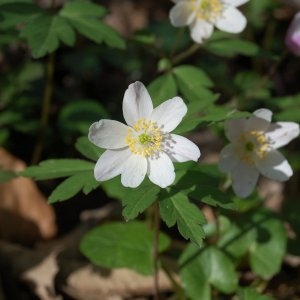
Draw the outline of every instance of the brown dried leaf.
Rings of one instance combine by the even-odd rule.
[[[52,206],[48,205],[46,198],[42,195],[37,186],[31,179],[20,177],[4,183],[0,185],[0,237],[12,241],[24,243],[31,243],[37,240],[51,238],[55,235],[57,230],[55,220],[55,214]],[[0,168],[17,172],[23,170],[26,166],[24,162],[12,155],[2,148],[0,148]]]

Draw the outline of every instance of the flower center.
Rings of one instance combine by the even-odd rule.
[[[224,8],[224,5],[221,0],[200,0],[202,1],[197,0],[193,0],[192,7],[193,5],[193,10],[197,11],[196,12],[196,17],[199,19],[206,20],[204,21],[212,22],[216,20],[221,14]]]
[[[237,152],[239,156],[240,159],[248,164],[254,164],[255,160],[262,159],[264,158],[266,153],[269,149],[269,146],[268,141],[266,137],[263,132],[259,131],[248,131],[250,132],[245,132],[241,134],[239,138]]]
[[[149,157],[154,155],[161,151],[162,142],[163,138],[163,134],[158,126],[156,122],[151,122],[153,121],[143,119],[139,119],[135,125],[130,129],[129,129],[128,133],[125,138],[126,143],[131,151],[133,153],[137,155],[141,155],[145,157]]]

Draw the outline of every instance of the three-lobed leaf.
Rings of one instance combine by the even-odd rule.
[[[109,47],[123,49],[125,48],[125,42],[113,28],[106,25],[98,19],[105,14],[106,10],[101,6],[90,2],[80,1],[68,2],[60,11],[58,15],[64,18],[68,21],[70,25],[83,35],[88,38],[97,43],[105,42]]]
[[[65,19],[57,15],[51,15],[46,12],[43,12],[38,15],[27,23],[25,27],[21,32],[20,36],[28,40],[28,43],[32,50],[32,54],[34,58],[39,58],[43,56],[56,50],[59,46],[60,42],[62,42],[70,46],[74,45],[75,41],[75,33],[73,29]]]
[[[189,239],[195,243],[200,247],[202,244],[204,237],[204,232],[202,226],[205,222],[204,216],[201,211],[197,208],[195,204],[191,203],[186,195],[180,192],[173,195],[166,194],[159,202],[160,206],[160,211],[162,219],[164,220],[168,227],[174,226],[176,223],[180,233],[184,238]]]
[[[160,188],[152,183],[148,180],[144,180],[140,186],[136,189],[134,189],[122,186],[119,178],[118,178],[102,183],[102,187],[109,196],[121,200],[124,207],[122,213],[124,217],[127,221],[136,218],[139,214],[143,212],[152,204],[158,199],[158,193],[160,192]]]

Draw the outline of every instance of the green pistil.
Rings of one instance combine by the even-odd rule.
[[[247,142],[245,145],[245,149],[250,152],[252,152],[254,149],[255,148],[254,143],[250,142]]]
[[[209,1],[202,1],[200,5],[200,7],[202,10],[206,10],[210,9],[210,5]]]
[[[138,138],[140,143],[144,145],[145,144],[149,142],[150,142],[150,136],[144,133],[142,134],[140,134]]]

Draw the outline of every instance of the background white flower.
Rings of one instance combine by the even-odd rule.
[[[163,188],[172,184],[175,179],[174,167],[172,162],[183,162],[191,160],[197,161],[200,156],[200,152],[197,146],[185,137],[169,133],[178,126],[188,109],[180,97],[175,97],[154,108],[149,94],[144,85],[140,82],[136,82],[128,86],[123,99],[123,113],[127,126],[117,121],[103,119],[91,125],[88,136],[90,141],[99,147],[107,149],[101,156],[97,162],[94,171],[95,178],[99,181],[104,181],[121,174],[121,183],[127,187],[136,187],[141,184],[146,174],[153,183]]]
[[[250,118],[238,119],[229,120],[225,122],[225,134],[231,143],[223,148],[220,154],[219,169],[224,172],[230,172],[232,179],[233,189],[236,194],[241,197],[246,197],[251,194],[258,180],[259,174],[263,175],[274,180],[281,181],[287,181],[293,172],[288,162],[282,154],[277,149],[287,144],[292,140],[299,135],[299,125],[293,122],[283,122],[271,123],[272,112],[267,109],[260,109],[255,111]]]
[[[249,1],[250,0],[172,0],[176,4],[170,11],[170,20],[172,25],[176,27],[189,26],[192,39],[197,43],[201,43],[212,35],[214,26],[220,30],[231,33],[238,33],[244,30],[247,22],[245,16],[235,7],[237,7]]]

